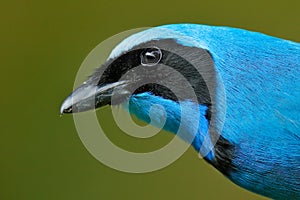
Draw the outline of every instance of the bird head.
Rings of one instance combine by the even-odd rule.
[[[180,112],[183,108],[178,105],[184,105],[189,116],[184,127],[186,133],[181,137],[187,140],[188,136],[192,137],[191,142],[195,148],[199,151],[213,119],[215,96],[216,75],[212,56],[202,43],[195,42],[195,39],[178,31],[165,27],[156,27],[135,34],[125,39],[118,45],[114,48],[106,62],[100,67],[80,86],[65,100],[61,107],[60,113],[74,113],[102,107],[106,105],[122,105],[126,102],[129,102],[129,112],[135,115],[141,120],[158,125],[161,123],[163,115],[167,118],[164,128],[173,133],[177,131],[182,117]],[[163,106],[166,112],[165,114],[156,114],[155,120],[149,118],[149,113],[153,104],[158,104]],[[208,149],[212,145],[206,145]]]
[[[298,127],[294,125],[297,120],[297,115],[294,108],[299,98],[296,88],[298,88],[299,60],[299,44],[261,34],[234,28],[184,24],[174,24],[149,29],[132,35],[125,39],[114,48],[106,62],[100,67],[80,86],[65,100],[61,107],[61,113],[72,113],[90,110],[108,105],[116,106],[121,105],[138,118],[155,126],[162,127],[166,130],[175,134],[189,143],[211,164],[234,182],[247,189],[272,198],[287,199],[293,199],[299,197],[299,177],[293,173],[282,173],[299,171],[299,146]],[[151,109],[158,104],[164,108],[163,113],[160,109]],[[226,85],[226,98],[224,88],[222,79]]]

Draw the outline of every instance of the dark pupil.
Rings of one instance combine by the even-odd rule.
[[[150,63],[156,62],[155,61],[157,56],[157,53],[155,52],[147,52],[145,56],[146,56],[146,61]]]
[[[147,65],[152,65],[156,64],[160,61],[161,55],[161,53],[159,49],[151,48],[152,49],[147,49],[142,53],[142,57],[141,60],[142,64]]]

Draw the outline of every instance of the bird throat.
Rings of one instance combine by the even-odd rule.
[[[135,116],[139,119],[154,126],[161,128],[178,136],[185,141],[191,144],[194,148],[203,158],[226,176],[230,176],[230,172],[235,169],[232,162],[234,155],[234,145],[220,135],[215,145],[212,141],[209,132],[209,121],[206,114],[208,110],[207,106],[199,104],[197,105],[192,101],[177,102],[154,95],[148,92],[144,93],[141,93],[132,95],[127,108],[125,108],[129,113]]]
[[[208,121],[206,115],[208,108],[204,105],[199,105],[194,103],[190,101],[176,102],[169,99],[165,99],[159,96],[154,95],[148,92],[133,95],[129,101],[129,105],[127,109],[130,113],[134,115],[139,119],[154,126],[159,127],[178,136],[185,141],[189,143],[204,157],[211,160],[213,159],[213,146],[209,138],[208,129]]]

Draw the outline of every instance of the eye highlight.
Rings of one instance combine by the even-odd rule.
[[[157,65],[160,61],[162,57],[162,52],[159,48],[153,47],[155,48],[148,48],[142,52],[140,58],[141,56],[141,64],[144,66],[152,66]]]

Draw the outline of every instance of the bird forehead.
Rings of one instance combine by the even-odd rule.
[[[161,26],[161,27],[150,28],[150,29],[143,31],[139,32],[128,37],[121,42],[113,49],[108,58],[108,60],[117,58],[125,52],[127,52],[134,48],[134,47],[139,46],[150,41],[157,41],[165,39],[172,39],[178,43],[184,46],[203,48],[206,49],[204,44],[199,44],[199,42],[188,36],[179,32],[166,27]]]

